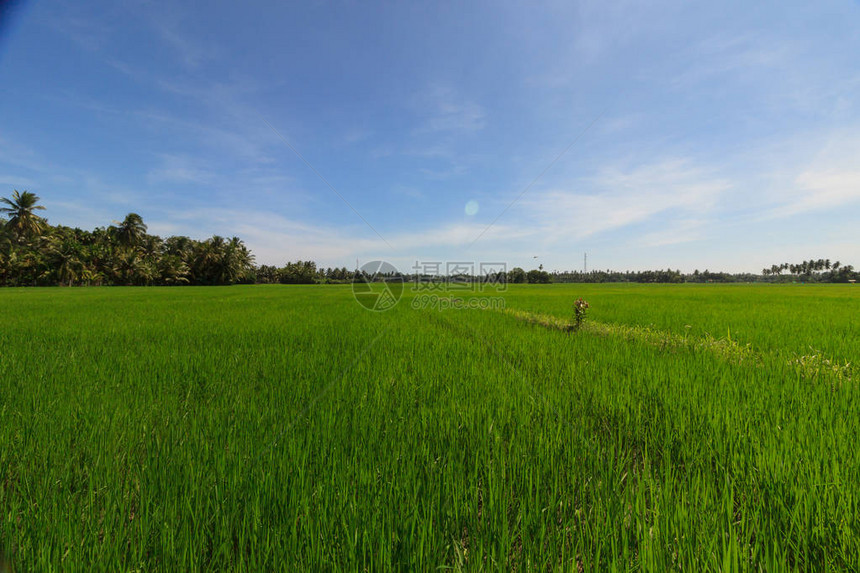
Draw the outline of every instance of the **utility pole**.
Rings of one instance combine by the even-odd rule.
[[[584,255],[584,264],[583,273],[586,274],[587,272],[587,252],[585,252]]]

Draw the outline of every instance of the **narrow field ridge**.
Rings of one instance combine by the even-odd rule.
[[[601,323],[590,320],[581,326],[581,331],[604,337],[616,337],[631,341],[637,341],[664,349],[684,349],[709,352],[723,359],[737,363],[746,362],[762,365],[765,361],[765,357],[778,358],[777,356],[756,352],[750,343],[742,344],[729,338],[717,338],[709,334],[702,337],[684,336],[646,326]],[[848,363],[841,364],[819,353],[808,354],[787,359],[788,365],[794,368],[803,378],[831,383],[835,389],[853,381],[854,377],[852,365]],[[550,315],[509,308],[504,308],[502,312],[524,322],[541,326],[548,329],[569,333],[574,327],[569,321]]]

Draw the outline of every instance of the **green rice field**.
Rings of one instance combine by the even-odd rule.
[[[2,289],[0,295],[0,542],[5,565],[16,571],[178,571],[189,570],[434,571],[859,571],[860,564],[860,287],[849,285],[511,285],[501,296],[505,309],[414,309],[410,290],[392,310],[374,313],[357,304],[349,286],[256,286],[216,287]],[[581,295],[592,305],[581,330],[566,333],[574,300]]]

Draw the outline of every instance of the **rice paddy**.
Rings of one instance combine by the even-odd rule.
[[[14,570],[106,570],[110,571],[269,570],[857,571],[860,567],[860,405],[854,366],[860,359],[860,290],[852,286],[512,285],[503,293],[505,309],[414,309],[408,292],[392,310],[373,313],[355,302],[349,286],[259,286],[223,287],[43,289],[0,289],[0,547]],[[579,295],[592,305],[581,331],[564,332]]]

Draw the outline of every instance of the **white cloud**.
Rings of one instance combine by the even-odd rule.
[[[798,194],[792,202],[774,210],[773,215],[779,217],[789,216],[821,210],[832,209],[855,202],[860,202],[860,169],[850,169],[810,170],[802,172],[796,179]]]
[[[764,213],[764,218],[778,218],[829,210],[860,203],[860,170],[857,166],[857,158],[860,154],[860,138],[855,135],[856,131],[851,130],[846,132],[841,130],[832,133],[819,144],[819,150],[810,159],[797,161],[784,166],[775,173],[774,178],[787,183],[770,197],[776,205]]]
[[[440,170],[438,169],[420,168],[420,172],[428,178],[434,180],[445,180],[462,175],[468,172],[468,169],[465,165],[454,164],[449,168]]]
[[[346,146],[354,145],[360,143],[365,142],[373,136],[373,131],[368,129],[356,128],[351,128],[333,140],[335,145]]]
[[[712,81],[719,76],[727,74],[760,74],[764,71],[784,68],[792,58],[791,49],[787,43],[771,37],[750,33],[731,36],[712,36],[691,47],[686,53],[688,59],[682,63],[685,68],[672,79],[672,84],[676,87],[685,86],[704,81]]]
[[[667,212],[680,213],[685,217],[702,215],[714,208],[723,193],[731,188],[731,183],[708,170],[681,159],[669,159],[653,163],[640,165],[632,169],[606,168],[595,176],[579,180],[577,184],[583,191],[554,189],[527,195],[523,202],[527,216],[535,222],[550,242],[570,238],[581,238],[647,221]]]
[[[706,232],[709,222],[707,219],[699,218],[691,218],[674,222],[661,230],[647,233],[639,238],[639,242],[645,247],[662,247],[672,245],[676,245],[701,240],[706,237]]]
[[[177,56],[179,61],[188,68],[196,68],[201,62],[219,58],[219,47],[211,42],[203,42],[199,35],[189,34],[186,28],[187,22],[193,18],[192,14],[183,12],[176,3],[159,4],[155,5],[148,2],[133,2],[126,5],[153,28],[162,40]]]
[[[419,115],[424,117],[423,124],[414,131],[418,134],[440,132],[476,132],[482,130],[486,124],[486,113],[483,107],[476,103],[462,97],[452,87],[432,86],[428,91],[417,98],[416,105]]]
[[[407,197],[411,199],[422,199],[426,196],[421,190],[414,187],[408,186],[398,185],[393,187],[390,191],[392,194],[400,196]]]
[[[204,166],[201,160],[184,155],[169,155],[165,154],[161,156],[162,163],[160,167],[150,170],[147,176],[148,182],[153,183],[171,182],[176,183],[192,183],[209,184],[216,180],[216,174]]]

